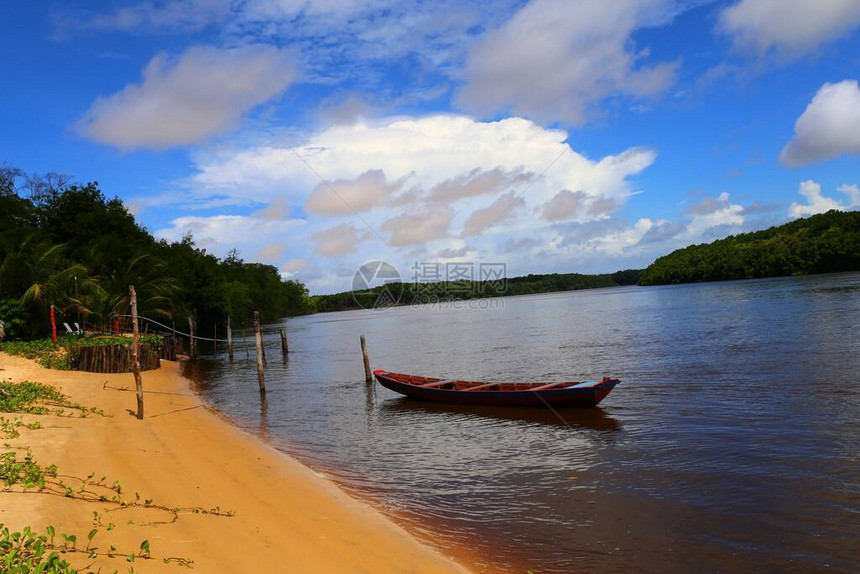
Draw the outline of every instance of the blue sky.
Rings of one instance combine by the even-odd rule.
[[[407,279],[415,262],[505,262],[510,276],[532,272],[601,272],[641,266],[678,247],[764,227],[833,208],[860,209],[860,89],[860,3],[855,0],[619,0],[611,2],[556,0],[482,2],[355,0],[154,0],[121,4],[103,2],[33,3],[4,8],[0,37],[4,52],[1,160],[30,172],[61,171],[82,182],[97,180],[107,195],[117,195],[156,236],[175,240],[190,231],[199,244],[221,256],[235,246],[245,259],[269,262],[319,293],[349,289],[354,270],[368,260],[390,260]]]

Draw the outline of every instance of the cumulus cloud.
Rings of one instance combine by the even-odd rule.
[[[542,218],[548,221],[555,221],[575,218],[584,206],[588,196],[584,192],[580,191],[561,190],[548,202],[542,208]]]
[[[163,53],[153,58],[144,70],[142,83],[128,85],[117,93],[97,99],[77,124],[77,129],[83,136],[98,142],[126,149],[143,148],[160,149],[197,143],[236,127],[243,116],[253,108],[283,93],[290,84],[294,75],[292,59],[286,52],[273,47],[261,46],[227,50],[195,45],[174,60]]]
[[[715,237],[721,233],[721,229],[741,226],[745,221],[743,205],[731,203],[728,193],[724,192],[715,198],[705,198],[686,210],[684,214],[691,215],[692,219],[687,225],[683,235],[687,239]],[[712,232],[716,227],[717,233]]]
[[[731,36],[735,47],[740,50],[753,52],[760,56],[772,52],[784,59],[800,57],[847,34],[860,25],[860,2],[853,0],[742,0],[722,11],[719,18],[718,30]]]
[[[842,185],[837,189],[848,196],[848,203],[844,204],[823,195],[820,184],[812,180],[807,180],[800,183],[798,193],[806,199],[805,203],[793,202],[789,207],[789,216],[793,218],[799,218],[826,212],[830,210],[846,210],[860,207],[860,189],[855,185]]]
[[[451,222],[454,216],[454,211],[451,207],[441,204],[429,204],[402,214],[385,221],[382,225],[382,229],[390,233],[390,244],[397,247],[424,243],[449,236]]]
[[[512,217],[517,209],[525,206],[525,202],[523,198],[516,195],[513,190],[497,198],[493,203],[486,207],[478,209],[471,213],[463,225],[461,236],[466,237],[481,235],[495,225],[503,221]]]
[[[269,204],[264,208],[254,213],[254,216],[266,220],[279,220],[285,218],[289,212],[289,205],[286,198],[278,197],[269,202]]]
[[[296,258],[290,260],[283,264],[280,268],[281,275],[287,279],[298,279],[305,282],[312,281],[321,277],[321,272],[319,267],[304,259],[300,258]]]
[[[509,170],[499,167],[486,171],[476,168],[470,172],[461,174],[455,177],[441,182],[434,186],[430,193],[430,199],[444,201],[453,201],[458,199],[492,193],[498,193],[515,186],[526,186],[536,175],[529,172],[525,172],[520,168]]]
[[[666,62],[646,65],[647,50],[635,51],[631,37],[635,30],[668,22],[674,15],[677,6],[668,0],[614,0],[610,2],[574,2],[567,0],[531,0],[501,27],[486,34],[470,50],[465,69],[466,84],[456,94],[457,103],[467,109],[480,113],[509,111],[548,123],[562,121],[578,124],[586,120],[593,107],[606,98],[620,94],[637,98],[649,98],[659,95],[674,83],[676,63]]]
[[[378,169],[371,169],[352,179],[343,179],[317,185],[306,200],[305,207],[308,212],[326,215],[346,215],[356,212],[361,212],[383,204],[390,196],[401,188],[407,176],[396,181],[388,183],[383,171]]]
[[[386,191],[385,198],[372,194],[370,204],[377,207],[379,200],[389,206],[420,203],[423,195],[431,200],[458,205],[458,212],[482,207],[474,202],[486,195],[496,195],[512,190],[525,193],[525,200],[534,206],[547,202],[560,189],[577,189],[591,198],[615,199],[620,205],[633,192],[629,179],[651,165],[656,160],[656,151],[635,147],[595,160],[578,153],[566,143],[568,135],[565,131],[545,129],[523,118],[509,118],[494,122],[481,122],[462,116],[438,115],[416,118],[398,118],[336,126],[306,135],[304,142],[291,150],[267,145],[239,149],[235,152],[196,157],[198,170],[188,183],[194,193],[204,197],[209,193],[234,197],[237,202],[260,201],[290,193],[291,200],[304,202],[310,190],[316,195],[324,195],[326,190],[296,155],[306,159],[328,181],[352,182],[364,174],[363,182],[376,182],[376,192]],[[410,189],[390,197],[393,188],[400,189],[408,179]],[[365,194],[356,192],[356,203],[364,206]],[[330,200],[343,204],[328,190]],[[339,207],[331,207],[339,214],[347,213]]]
[[[349,223],[344,223],[331,228],[311,234],[310,238],[315,244],[314,252],[319,255],[330,256],[340,256],[356,252],[361,238],[359,231],[355,226]]]
[[[785,146],[780,155],[780,161],[784,164],[795,167],[829,159],[843,154],[860,155],[860,89],[856,80],[846,80],[835,84],[826,83],[818,91],[803,113],[795,123],[795,133],[793,139]],[[855,4],[860,8],[860,1]]]
[[[645,232],[639,240],[639,243],[643,244],[664,242],[677,236],[684,231],[685,226],[681,221],[673,222],[666,220],[658,220]]]
[[[493,232],[471,240],[469,247],[480,256],[504,252],[505,246],[515,248],[510,257],[525,257],[533,249],[516,240],[526,236],[548,247],[554,233],[540,216],[542,207],[562,189],[581,191],[585,200],[576,221],[600,220],[637,192],[632,179],[656,161],[655,151],[637,146],[606,157],[588,158],[570,147],[566,131],[545,128],[519,117],[484,123],[464,116],[436,115],[416,118],[402,117],[342,124],[313,132],[287,134],[295,143],[293,148],[242,143],[233,151],[227,145],[193,155],[199,171],[181,184],[187,186],[186,196],[201,202],[233,198],[237,205],[268,203],[255,217],[263,219],[263,213],[286,214],[286,205],[306,205],[307,221],[300,231],[290,237],[288,257],[310,260],[321,254],[340,256],[347,267],[375,258],[407,266],[423,255],[462,248],[450,238],[471,237],[491,218]],[[335,207],[323,209],[316,202],[325,191],[314,171],[341,189],[341,183],[374,183],[354,186],[350,202],[362,212],[356,218],[334,195]],[[311,285],[318,292],[340,281],[330,271]],[[259,243],[251,253],[280,239],[276,238]],[[505,206],[514,197],[515,206],[495,217]],[[312,172],[297,155],[314,167]]]
[[[292,219],[269,220],[253,216],[225,215],[205,216],[184,216],[172,220],[170,226],[155,231],[157,237],[173,241],[177,241],[190,232],[196,243],[220,256],[225,256],[229,250],[236,248],[243,252],[259,254],[262,247],[275,245],[282,241],[285,236],[295,234],[305,225],[304,221]],[[265,254],[274,255],[274,249],[268,249]],[[278,256],[282,256],[283,250]]]
[[[848,196],[848,201],[847,208],[855,208],[860,207],[860,187],[855,184],[850,185],[844,184],[836,189]]]
[[[451,221],[454,217],[454,211],[450,206],[439,204],[428,204],[391,218],[382,224],[382,230],[391,233],[389,241],[394,247],[401,247],[418,243],[424,243],[450,236]]]
[[[287,245],[283,241],[264,245],[256,254],[256,259],[267,262],[277,262],[281,260],[286,249]]]
[[[443,249],[437,252],[437,257],[443,259],[452,259],[461,258],[465,256],[471,252],[468,246],[465,245],[458,248],[449,248]]]

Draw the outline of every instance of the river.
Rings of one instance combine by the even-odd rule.
[[[185,367],[207,401],[235,422],[371,500],[435,546],[467,549],[477,570],[555,572],[849,572],[860,567],[860,273],[658,287],[625,287],[516,297],[445,307],[431,306],[316,314],[267,326],[267,397],[262,403],[257,388],[252,338],[248,357],[239,336],[233,365],[222,352]],[[422,375],[507,381],[590,379],[611,376],[623,380],[598,408],[583,410],[457,408],[410,401],[379,386],[365,387],[359,342],[366,335],[373,367]],[[289,361],[282,360],[278,328],[287,328],[290,347]]]

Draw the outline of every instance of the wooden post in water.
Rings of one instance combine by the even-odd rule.
[[[368,352],[366,347],[366,343],[365,336],[361,334],[360,339],[361,347],[363,358],[365,373],[366,383],[369,385],[373,383],[372,373],[369,358]]]
[[[284,358],[288,358],[288,345],[286,333],[284,329],[279,330],[281,340],[282,350]]]
[[[266,393],[265,383],[265,379],[263,367],[263,346],[262,337],[260,329],[259,311],[254,311],[254,323],[255,335],[256,351],[257,365],[259,389],[261,393]]]
[[[137,309],[137,299],[134,285],[129,285],[129,292],[131,304],[131,308],[133,335],[131,351],[131,365],[136,387],[137,407],[137,418],[142,420],[144,412],[142,379],[140,374],[139,351],[139,329]]]
[[[228,314],[227,321],[227,336],[228,358],[231,363],[233,360],[233,352],[232,335],[231,320]]]
[[[188,315],[189,331],[189,357],[194,358],[196,354],[196,348],[194,340],[194,320],[192,315]]]

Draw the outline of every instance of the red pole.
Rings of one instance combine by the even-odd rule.
[[[57,330],[55,316],[55,310],[54,305],[50,305],[50,320],[52,331],[52,341],[54,346],[57,346],[58,344]]]
[[[119,335],[120,334],[119,327],[119,323],[117,318],[114,318],[113,320],[114,332],[115,335]]]

